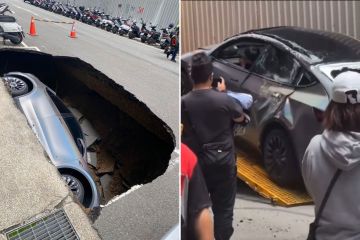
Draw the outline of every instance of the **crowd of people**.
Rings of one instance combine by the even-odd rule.
[[[211,58],[203,52],[193,54],[191,66],[191,78],[194,84],[192,90],[181,98],[182,145],[181,158],[182,239],[221,240],[230,239],[234,231],[232,223],[236,191],[236,166],[233,133],[234,124],[247,122],[249,119],[242,106],[235,98],[226,93],[224,78],[213,85],[213,68]],[[342,72],[335,77],[329,103],[324,114],[323,133],[314,137],[311,141],[304,155],[301,165],[302,174],[306,188],[314,200],[315,208],[315,221],[310,225],[308,239],[360,239],[359,219],[360,211],[358,203],[360,199],[360,194],[357,190],[357,178],[360,174],[360,170],[357,166],[360,162],[360,72],[350,70]]]

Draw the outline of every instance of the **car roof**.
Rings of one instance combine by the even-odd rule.
[[[296,27],[284,26],[276,27],[251,30],[237,35],[238,36],[244,34],[256,34],[270,37],[286,45],[295,51],[305,56],[309,64],[322,63],[330,63],[343,62],[360,61],[360,41],[348,36],[338,33]]]

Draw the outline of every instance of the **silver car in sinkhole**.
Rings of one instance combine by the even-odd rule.
[[[87,208],[93,208],[99,206],[99,195],[96,184],[87,165],[87,152],[83,134],[80,126],[75,117],[58,96],[56,96],[55,92],[42,83],[38,78],[31,74],[19,72],[11,72],[3,75],[3,80],[6,86],[13,98],[17,106],[25,115],[29,125],[39,140],[44,149],[54,165],[56,166],[62,177],[76,198]]]

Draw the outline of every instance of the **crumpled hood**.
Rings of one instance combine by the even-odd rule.
[[[342,170],[349,170],[356,166],[360,163],[360,133],[356,132],[351,132],[347,133],[339,132],[335,131],[325,130],[322,136],[320,143],[321,148],[326,157],[331,161],[334,165]]]

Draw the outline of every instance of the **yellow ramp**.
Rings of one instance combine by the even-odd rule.
[[[262,167],[254,162],[249,160],[245,157],[241,155],[237,155],[237,176],[241,179],[247,184],[255,191],[264,197],[269,199],[275,204],[282,206],[288,207],[300,205],[308,204],[312,203],[312,199],[307,193],[303,191],[291,190],[277,186],[276,184],[269,179],[268,175]]]

